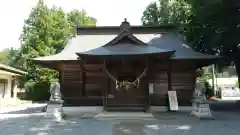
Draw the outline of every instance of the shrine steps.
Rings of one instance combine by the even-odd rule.
[[[109,112],[113,113],[120,112],[124,113],[130,112],[141,113],[145,113],[146,107],[133,107],[133,106],[125,108],[121,107],[107,106],[103,107],[105,106],[63,106],[63,110],[64,114],[71,116],[79,116],[80,114],[87,113],[91,114],[94,113],[99,114],[97,113]],[[168,112],[168,107],[166,106],[149,106],[148,111],[149,112]],[[182,112],[186,112],[190,113],[192,109],[192,106],[179,106],[179,111]]]
[[[106,111],[111,112],[145,112],[146,110],[146,108],[138,107],[109,107],[105,108]]]
[[[105,111],[112,112],[145,112],[149,109],[148,108],[146,105],[142,104],[113,104],[105,106]]]

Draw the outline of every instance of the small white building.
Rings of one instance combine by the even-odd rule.
[[[17,86],[19,77],[20,77],[25,74],[27,73],[23,71],[12,67],[10,67],[6,65],[0,64],[0,98],[15,98],[17,93],[19,90],[19,88]]]
[[[220,88],[218,87],[225,88],[229,88],[236,87],[236,83],[238,80],[238,78],[236,77],[230,77],[228,78],[215,78],[215,82],[216,88]],[[212,79],[209,79],[208,81],[211,86],[212,86]]]

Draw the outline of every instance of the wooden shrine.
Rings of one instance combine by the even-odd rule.
[[[58,54],[37,58],[33,60],[45,67],[56,69],[60,74],[60,88],[63,96],[64,106],[98,106],[103,107],[105,111],[116,110],[129,110],[148,111],[151,106],[168,106],[168,99],[167,95],[169,90],[176,90],[179,106],[192,106],[191,102],[195,86],[196,74],[196,69],[212,64],[220,57],[196,52],[186,44],[178,29],[174,26],[132,26],[125,20],[119,27],[115,26],[89,27],[83,27],[77,28],[77,36],[69,40],[67,46]],[[153,87],[149,92],[149,85]]]

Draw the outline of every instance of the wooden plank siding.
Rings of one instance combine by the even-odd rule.
[[[122,103],[127,102],[126,97],[122,99],[111,99],[107,98],[107,94],[111,94],[116,97],[121,96],[117,90],[116,92],[116,87],[115,82],[101,69],[104,65],[100,63],[92,64],[88,63],[84,64],[84,68],[82,69],[80,62],[70,63],[64,64],[61,75],[62,79],[61,90],[65,99],[65,105],[77,106],[81,105],[82,106],[105,106],[104,103],[113,104],[118,103]],[[168,75],[167,73],[169,64],[166,60],[165,62],[158,63],[154,66],[150,67],[148,71],[146,76],[142,78],[138,92],[136,90],[135,97],[136,97],[135,101],[130,101],[132,102],[141,103],[142,101],[146,102],[150,101],[147,104],[155,106],[168,106],[168,100],[167,93],[169,89],[168,86]],[[173,62],[171,72],[171,76],[172,90],[176,90],[178,98],[179,105],[184,106],[192,105],[190,101],[192,97],[195,85],[195,69],[188,69],[180,62]],[[147,83],[154,83],[154,90],[152,94],[146,99],[147,94],[148,96],[148,90]],[[82,71],[85,73],[85,85],[84,89],[85,91],[85,95],[82,95],[83,85]],[[115,76],[118,74],[111,73]],[[141,93],[145,91],[145,94]],[[113,71],[115,69],[110,69]],[[122,100],[118,102],[117,100]],[[142,100],[141,102],[137,100]]]
[[[177,91],[177,98],[178,96],[179,105],[180,105],[184,106],[191,105],[191,101],[193,94],[195,86],[196,72],[194,71],[187,71],[181,72],[177,71],[172,73],[172,89],[176,91]]]
[[[107,87],[107,77],[103,71],[102,73],[102,64],[89,65],[85,64],[83,69],[81,68],[81,64],[80,62],[78,63],[73,63],[64,65],[63,74],[63,86],[62,84],[63,90],[63,95],[65,98],[65,105],[77,106],[79,105],[84,106],[88,106],[103,105],[102,101],[103,97],[103,92]],[[83,76],[85,73],[85,80],[83,80],[82,74]],[[85,85],[83,88],[82,86],[85,81]]]
[[[179,105],[183,106],[187,106],[191,105],[191,102],[190,101],[192,98],[193,93],[195,85],[195,71],[173,71],[171,72],[172,90],[174,90],[178,93],[177,94]],[[167,93],[169,89],[168,88],[168,80],[167,71],[163,71],[156,74],[156,80],[154,83],[153,90],[154,88],[154,92],[155,93],[151,94],[151,105],[155,105],[164,106],[168,104],[168,97]]]

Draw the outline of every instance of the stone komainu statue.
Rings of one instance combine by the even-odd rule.
[[[194,93],[195,95],[193,96],[198,97],[205,97],[205,90],[206,90],[205,86],[203,82],[197,81],[195,85],[195,89]]]
[[[47,112],[46,111],[49,105],[54,104],[61,104],[63,103],[62,99],[62,95],[60,91],[60,83],[58,82],[54,82],[56,83],[51,83],[49,91],[50,93],[50,97],[48,103],[42,110],[43,112]]]
[[[54,82],[56,83],[52,83],[50,86],[50,96],[51,94],[49,101],[62,101],[62,95],[60,91],[60,83],[58,82]]]

